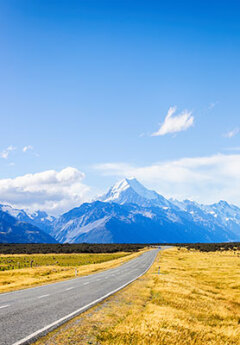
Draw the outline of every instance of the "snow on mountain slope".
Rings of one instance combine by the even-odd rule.
[[[181,202],[176,200],[171,200],[172,204],[173,203],[185,212],[191,215],[194,222],[199,224],[206,225],[214,229],[214,225],[230,231],[236,234],[240,238],[240,208],[234,205],[230,205],[225,201],[221,201],[218,203],[207,205],[199,204],[196,202],[188,200],[185,200]]]
[[[121,204],[96,201],[95,202],[83,204],[78,208],[73,209],[60,217],[54,225],[54,231],[52,234],[58,241],[71,243],[86,242],[104,243],[105,242],[127,243],[132,242],[138,243],[175,242],[194,242],[198,241],[203,242],[236,240],[236,236],[222,228],[215,226],[214,231],[209,227],[194,223],[188,213],[184,212],[179,209],[173,210],[169,213],[169,209],[165,209],[155,206],[146,208],[135,204]]]
[[[20,221],[11,215],[7,212],[0,210],[0,243],[56,243],[56,240],[48,234],[41,230],[37,227],[29,223],[22,221]]]
[[[233,232],[239,235],[240,231],[239,232],[240,226],[240,208],[234,205],[230,205],[225,201],[220,201],[220,202],[210,205],[201,205],[202,209],[209,214],[213,215],[216,223],[220,226],[227,228]]]
[[[233,221],[238,224],[240,224],[240,208],[234,205],[231,205],[226,202],[221,200],[220,202],[210,205],[201,205],[202,209],[206,210],[205,211],[210,213],[210,212],[220,218],[223,223],[227,224],[227,222],[232,221]]]
[[[75,243],[80,236],[84,234],[85,235],[89,233],[95,229],[103,229],[109,218],[110,217],[106,216],[104,217],[99,219],[85,225],[81,225],[81,223],[79,224],[80,223],[76,221],[71,223],[71,221],[69,222],[65,225],[65,228],[67,228],[67,234],[64,240],[64,242],[71,243]],[[69,226],[71,226],[75,223],[74,229],[71,231],[69,231]]]
[[[46,212],[42,211],[32,211],[13,208],[12,206],[8,205],[1,205],[0,203],[0,209],[4,212],[6,212],[20,221],[26,222],[33,225],[46,232],[46,233],[50,233],[52,229],[52,225],[55,220],[55,218],[51,216],[49,216]]]
[[[9,205],[0,205],[0,209],[4,212],[6,212],[10,215],[17,218],[18,217],[24,216],[26,215],[24,211],[22,210],[16,209],[12,207]]]
[[[172,204],[173,203],[182,210],[189,212],[194,215],[195,214],[196,215],[200,213],[202,213],[202,217],[206,217],[209,216],[214,217],[216,222],[220,222],[223,225],[227,225],[229,221],[232,221],[240,225],[240,208],[234,205],[230,205],[225,201],[221,201],[217,203],[209,205],[199,204],[196,202],[188,200],[185,200],[181,202],[176,200],[171,200]]]
[[[120,204],[136,204],[140,206],[147,207],[153,206],[166,207],[170,207],[170,202],[162,196],[154,191],[150,190],[146,188],[134,178],[127,178],[117,183],[112,187],[110,189],[107,193],[99,198],[100,201],[107,202],[112,202]]]

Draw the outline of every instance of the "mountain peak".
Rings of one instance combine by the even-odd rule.
[[[121,204],[130,204],[130,203],[145,207],[153,206],[168,207],[169,203],[167,200],[156,192],[148,189],[141,184],[136,178],[132,177],[130,178],[126,178],[118,182],[112,187],[110,189],[107,193],[100,198],[101,201],[108,202],[113,202]]]
[[[225,206],[229,206],[228,202],[224,200],[220,200],[218,203],[218,205]]]
[[[120,192],[125,190],[131,187],[131,181],[133,181],[133,178],[126,178],[122,180],[115,183],[110,189],[111,191]]]
[[[113,201],[118,202],[119,199],[123,199],[122,198],[124,194],[124,199],[129,199],[129,198],[131,194],[131,199],[132,198],[134,194],[142,198],[150,200],[156,199],[159,196],[156,192],[149,190],[142,185],[136,178],[132,177],[130,178],[126,178],[118,182],[112,187],[110,189],[106,196],[107,196],[107,200],[105,201]],[[131,200],[125,200],[125,202],[129,201]],[[132,199],[131,202],[133,201]]]

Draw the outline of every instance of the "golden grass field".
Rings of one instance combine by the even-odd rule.
[[[208,253],[172,248],[159,253],[158,257],[151,269],[141,278],[105,301],[79,316],[43,338],[37,341],[35,345],[78,345],[82,344],[107,345],[166,345],[194,345],[235,345],[240,344],[240,259],[239,254],[229,251]],[[159,264],[161,274],[157,275]]]
[[[124,252],[100,254],[43,254],[26,255],[22,254],[14,255],[0,255],[0,293],[11,291],[57,281],[72,278],[75,276],[75,268],[77,268],[78,276],[86,275],[100,271],[112,268],[140,255],[143,251],[132,253]],[[33,268],[30,267],[32,261]],[[15,268],[19,266],[23,268]]]

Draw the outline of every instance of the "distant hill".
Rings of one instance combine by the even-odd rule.
[[[18,220],[14,217],[7,213],[0,210],[0,243],[56,243],[56,240],[48,234],[31,224]]]

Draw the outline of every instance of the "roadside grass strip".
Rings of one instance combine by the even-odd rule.
[[[59,281],[75,278],[77,272],[78,277],[92,274],[116,267],[138,256],[148,249],[133,253],[125,252],[98,254],[47,254],[43,255],[39,254],[33,255],[0,255],[0,267],[5,266],[4,270],[0,271],[0,293],[4,293],[21,289],[38,286]],[[17,268],[20,261],[25,263],[29,266],[33,260],[32,267]]]

